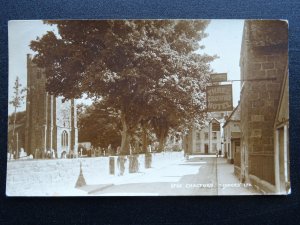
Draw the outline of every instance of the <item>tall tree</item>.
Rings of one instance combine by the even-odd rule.
[[[121,153],[127,154],[129,150],[130,136],[134,133],[137,127],[143,119],[147,119],[152,116],[159,117],[173,113],[178,116],[187,115],[186,109],[195,108],[199,109],[204,107],[203,93],[210,70],[209,63],[214,58],[206,55],[199,55],[194,52],[202,47],[198,43],[207,35],[203,32],[210,21],[196,20],[116,20],[108,20],[106,21],[45,21],[48,23],[57,25],[60,37],[55,36],[54,32],[49,32],[39,40],[31,42],[31,48],[38,53],[34,60],[38,65],[46,69],[48,91],[55,95],[62,95],[68,98],[79,97],[85,92],[91,97],[102,97],[113,108],[118,112],[122,127]]]
[[[15,130],[17,117],[17,110],[21,105],[25,97],[24,92],[27,90],[24,88],[22,88],[22,85],[19,80],[19,77],[17,76],[13,87],[14,91],[13,94],[12,99],[9,103],[14,107],[13,120],[13,127],[12,136],[12,140],[10,140],[12,149],[10,151],[15,150],[18,155],[18,150],[16,144]],[[10,152],[11,154],[9,155],[12,155],[12,152]]]
[[[106,147],[109,145],[116,149],[120,145],[121,137],[119,132],[120,128],[120,123],[118,119],[118,114],[111,108],[107,108],[103,101],[93,103],[91,106],[78,105],[79,110],[78,111],[78,138],[80,142],[90,141],[94,147]]]

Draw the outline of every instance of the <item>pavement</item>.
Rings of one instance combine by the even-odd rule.
[[[242,184],[234,174],[234,168],[232,164],[227,163],[227,159],[223,158],[217,158],[214,156],[205,156],[195,155],[188,158],[190,159],[185,159],[182,157],[165,163],[159,167],[147,169],[143,173],[127,174],[124,176],[113,176],[106,179],[100,184],[87,185],[79,189],[85,191],[88,195],[99,196],[173,196],[196,195],[201,195],[205,196],[210,195],[253,195],[258,194],[252,187],[250,184]]]
[[[256,195],[260,194],[259,192],[254,189],[250,183],[241,183],[238,179],[234,174],[234,166],[233,164],[229,164],[225,158],[218,158],[217,161],[218,161],[217,166],[218,182],[217,180],[218,186],[218,195]]]

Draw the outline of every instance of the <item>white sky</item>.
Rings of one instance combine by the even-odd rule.
[[[210,35],[201,42],[206,48],[200,52],[204,52],[210,55],[217,55],[220,57],[211,63],[211,66],[216,73],[227,73],[227,80],[240,80],[240,66],[239,68],[240,53],[242,38],[244,20],[211,20],[211,23],[207,26],[206,32]],[[240,98],[240,82],[232,82],[233,86],[233,103],[234,107],[237,106],[238,102]]]
[[[240,50],[242,38],[243,25],[244,21],[242,20],[211,20],[211,22],[206,30],[209,36],[200,43],[205,46],[205,49],[200,51],[212,55],[218,55],[220,59],[216,59],[211,65],[214,71],[218,73],[228,72],[228,80],[236,80],[240,79],[240,70],[239,66]],[[21,84],[26,88],[27,79],[26,56],[28,53],[35,54],[29,47],[31,40],[35,40],[38,36],[40,37],[48,31],[51,30],[56,32],[56,27],[43,24],[43,22],[39,20],[18,21],[9,21],[8,25],[9,63],[9,96],[13,96],[13,87],[16,76],[19,76]],[[240,82],[233,82],[233,105],[236,106],[238,102],[240,93]],[[8,111],[10,115],[13,111],[13,107],[9,104]],[[24,103],[18,110],[19,111],[25,110],[25,100]]]

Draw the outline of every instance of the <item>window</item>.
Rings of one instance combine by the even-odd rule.
[[[68,146],[68,134],[65,130],[62,132],[61,139],[61,143],[62,147],[64,147]]]
[[[208,140],[208,132],[205,132],[205,140]]]
[[[236,124],[235,122],[234,127],[239,127],[239,124]]]
[[[217,139],[217,132],[212,132],[212,139],[215,139],[213,140]]]
[[[200,140],[200,133],[198,131],[196,134],[197,140]]]
[[[215,144],[212,144],[212,152],[217,152],[217,144],[213,143]]]
[[[218,123],[212,123],[212,131],[220,131],[220,124]]]

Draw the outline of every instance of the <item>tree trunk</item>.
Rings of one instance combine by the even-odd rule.
[[[189,133],[188,132],[185,136],[184,134],[183,141],[184,154],[185,156],[188,152],[188,145],[189,147],[188,141],[188,137]]]
[[[143,153],[147,153],[147,149],[148,141],[147,132],[146,128],[143,127],[142,130],[142,151]]]
[[[184,140],[184,151],[185,155],[187,154],[191,154],[192,152],[193,142],[192,144],[193,127],[190,127],[188,130],[188,131],[184,138],[185,142]]]
[[[121,141],[120,154],[122,155],[126,155],[130,153],[129,146],[129,137],[130,139],[127,125],[125,118],[125,116],[122,112],[121,116],[121,120],[122,126],[121,136],[122,140]]]
[[[166,136],[165,134],[165,130],[163,129],[162,128],[161,133],[159,137],[159,142],[158,151],[160,152],[164,151],[165,143]]]
[[[13,127],[12,142],[12,149],[10,151],[10,159],[11,159],[13,151],[14,149],[15,151],[15,133],[16,119],[16,111],[17,107],[15,107],[14,110],[14,116]]]
[[[168,124],[166,120],[166,118],[162,117],[158,118],[153,118],[152,123],[156,136],[159,142],[158,148],[158,152],[160,152],[164,150],[166,138],[168,133],[169,128]]]

